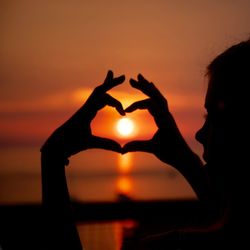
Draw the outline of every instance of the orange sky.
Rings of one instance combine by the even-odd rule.
[[[112,69],[116,75],[126,74],[126,82],[110,93],[121,101],[125,106],[144,97],[128,85],[129,78],[134,77],[140,72],[148,79],[154,82],[168,99],[170,107],[185,137],[192,147],[199,148],[193,137],[196,130],[203,124],[203,102],[206,86],[204,75],[206,65],[220,52],[232,44],[248,37],[250,20],[250,2],[246,0],[217,0],[203,1],[199,0],[179,1],[157,0],[152,1],[142,0],[111,1],[47,0],[40,1],[28,0],[2,0],[0,4],[0,31],[1,35],[0,46],[0,147],[19,145],[40,145],[52,131],[80,107],[92,89],[103,81],[108,69]],[[119,117],[110,109],[103,109],[93,123],[93,131],[97,134],[117,138],[113,129],[115,121]],[[151,118],[146,113],[136,112],[134,115],[139,127],[146,124],[137,136],[141,138],[150,137],[156,129]],[[106,129],[99,121],[105,119]]]

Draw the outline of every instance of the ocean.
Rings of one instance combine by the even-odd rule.
[[[72,200],[79,202],[86,202],[90,204],[96,202],[114,202],[128,199],[137,201],[158,201],[185,200],[192,199],[196,197],[192,189],[181,174],[172,167],[160,162],[157,158],[152,155],[144,153],[132,153],[122,156],[118,154],[102,150],[88,150],[70,158],[70,165],[66,167],[66,172],[68,187]],[[41,182],[40,153],[38,147],[8,147],[0,149],[0,208],[4,205],[9,205],[16,209],[20,206],[26,205],[24,210],[17,211],[17,215],[23,211],[30,211],[32,204],[41,204]],[[113,220],[91,221],[79,222],[77,226],[80,238],[86,250],[98,250],[102,249],[111,250],[119,250],[127,237],[131,237],[134,232],[138,228],[137,221],[132,219],[126,220]],[[15,220],[12,213],[5,210],[7,223],[14,220],[12,234],[5,236],[8,238],[20,238],[19,221],[23,219],[18,216]],[[36,209],[30,215],[30,224],[36,213]],[[173,210],[170,214],[174,215]]]
[[[123,156],[115,153],[102,150],[88,150],[70,158],[70,165],[66,167],[66,174],[70,193],[73,199],[81,201],[114,201],[121,195],[126,195],[133,199],[142,200],[162,200],[177,199],[194,198],[195,194],[184,178],[173,168],[161,162],[152,155],[144,153],[130,153]],[[25,203],[36,203],[41,201],[41,186],[40,155],[39,148],[33,147],[14,147],[12,148],[5,148],[0,150],[0,204]]]

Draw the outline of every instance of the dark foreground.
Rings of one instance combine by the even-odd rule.
[[[104,222],[127,221],[133,221],[136,226],[129,234],[123,236],[122,241],[124,245],[132,243],[135,237],[142,237],[149,234],[154,234],[163,232],[173,227],[184,226],[190,223],[198,223],[202,216],[202,212],[197,201],[191,200],[184,200],[182,201],[127,201],[98,203],[85,203],[73,202],[73,207],[76,220],[78,224],[82,224],[96,222],[100,223]],[[15,249],[41,249],[41,241],[43,232],[43,216],[42,209],[40,204],[26,204],[22,205],[8,205],[0,206],[0,250]]]

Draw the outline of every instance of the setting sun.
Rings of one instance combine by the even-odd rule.
[[[131,119],[127,118],[122,118],[117,122],[117,126],[116,127],[119,134],[123,136],[128,136],[132,134],[134,130],[134,123]]]

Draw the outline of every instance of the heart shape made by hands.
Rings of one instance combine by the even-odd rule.
[[[99,111],[97,115],[94,119],[91,124],[92,132],[95,135],[115,140],[122,145],[132,140],[144,140],[151,139],[157,129],[153,117],[145,110],[137,110],[136,112],[128,113],[124,116],[122,116],[112,108],[107,107]],[[119,126],[119,122],[121,123]]]

